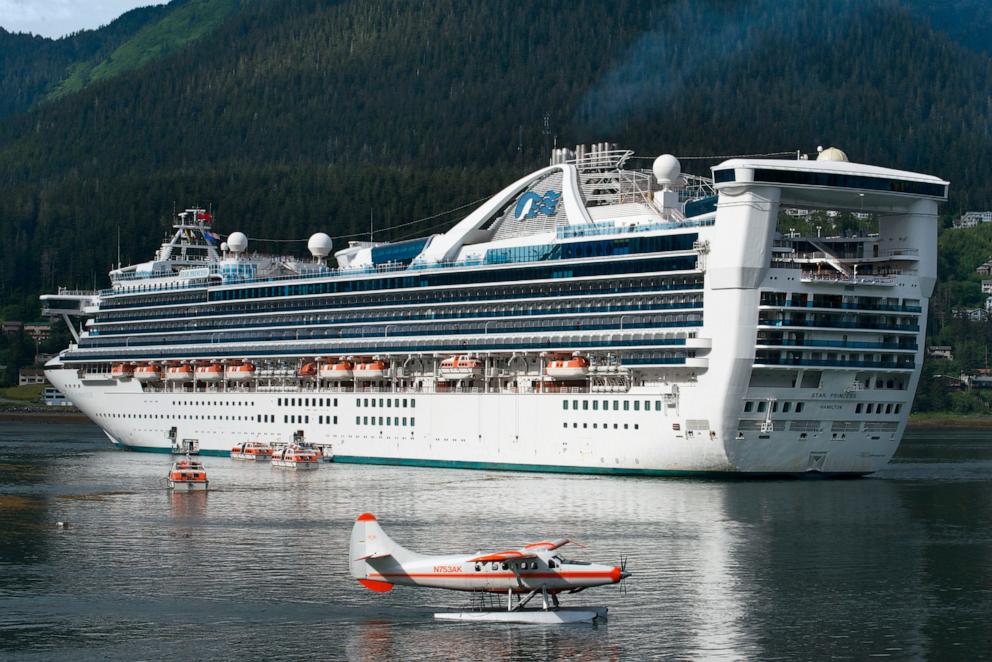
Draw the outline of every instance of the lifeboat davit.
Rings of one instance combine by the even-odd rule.
[[[208,484],[207,475],[202,463],[188,459],[176,460],[168,476],[168,488],[178,491],[185,491],[204,490],[208,489]]]
[[[372,359],[374,360],[364,361],[357,364],[354,369],[354,375],[356,379],[375,380],[383,379],[387,376],[389,367],[388,362],[380,359]]]
[[[161,368],[156,365],[142,365],[135,368],[134,376],[137,381],[143,383],[158,382],[161,378]]]
[[[224,366],[220,364],[210,364],[195,367],[195,378],[200,381],[211,382],[221,381],[224,376]]]
[[[309,362],[304,364],[299,370],[298,373],[301,376],[308,377],[317,376],[317,364],[313,362]]]
[[[165,378],[166,381],[182,382],[188,382],[193,380],[193,368],[189,365],[175,365],[166,367]]]
[[[134,373],[134,365],[127,363],[119,363],[112,366],[111,373],[112,378],[122,380],[130,379]]]
[[[546,366],[546,373],[550,376],[557,379],[572,379],[583,378],[587,376],[589,371],[589,361],[585,356],[574,356],[556,357],[549,360]]]
[[[250,363],[243,363],[239,365],[228,366],[226,370],[226,379],[233,381],[248,381],[254,378],[256,369],[254,365]]]
[[[440,365],[439,374],[442,379],[453,380],[462,380],[481,376],[483,371],[483,361],[477,358],[464,355],[457,355],[443,360]]]
[[[340,361],[321,364],[319,371],[319,378],[334,381],[342,381],[352,379],[354,374],[354,363],[349,360],[342,360]]]

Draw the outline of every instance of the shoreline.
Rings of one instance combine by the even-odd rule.
[[[10,408],[8,409],[0,408],[0,422],[9,421],[30,421],[56,423],[71,423],[76,424],[86,422],[91,422],[88,417],[74,408],[69,411],[49,411],[33,409],[27,410],[18,410],[18,408]]]

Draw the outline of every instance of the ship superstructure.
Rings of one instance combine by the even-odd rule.
[[[866,474],[887,463],[902,437],[920,371],[927,304],[935,283],[937,204],[946,199],[948,183],[935,177],[848,162],[840,150],[827,150],[817,159],[730,159],[712,169],[712,180],[683,174],[677,158],[663,154],[649,171],[630,168],[631,153],[602,143],[588,150],[556,150],[550,165],[507,186],[445,233],[394,243],[354,242],[333,254],[327,234],[310,238],[311,261],[250,254],[246,236],[236,231],[222,240],[205,210],[186,210],[152,261],[112,270],[110,289],[92,293],[64,291],[43,297],[48,314],[86,319],[73,344],[45,367],[49,379],[121,447],[167,451],[180,440],[195,440],[202,453],[225,453],[244,441],[281,443],[301,433],[308,442],[331,447],[336,461],[451,467],[631,474],[734,473],[765,474]],[[864,231],[831,235],[779,231],[780,214],[793,209],[853,213],[876,224]]]

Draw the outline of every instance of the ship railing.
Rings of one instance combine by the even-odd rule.
[[[619,220],[614,221],[598,222],[588,225],[561,226],[556,229],[556,239],[562,239],[613,234],[623,234],[642,233],[661,230],[711,226],[716,222],[713,218],[703,220],[671,221],[653,223],[630,223],[625,225]]]
[[[897,284],[897,278],[893,275],[878,275],[856,276],[847,277],[838,273],[832,274],[820,274],[805,272],[800,277],[802,282],[834,283],[842,285],[880,285],[889,286]],[[901,272],[893,271],[889,274],[897,274]]]

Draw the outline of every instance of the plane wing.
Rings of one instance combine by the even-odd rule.
[[[555,539],[557,540],[543,541],[529,544],[517,550],[507,550],[483,555],[469,559],[469,562],[483,562],[498,561],[519,560],[537,558],[539,551],[549,551],[557,549],[571,542],[569,539]]]

